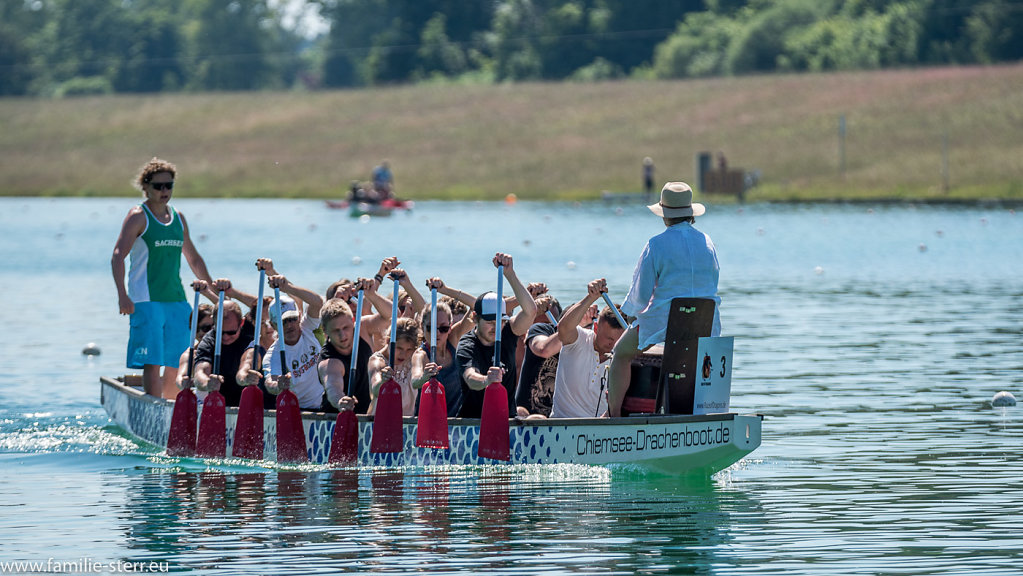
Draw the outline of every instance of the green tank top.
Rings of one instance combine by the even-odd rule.
[[[130,252],[130,263],[128,283],[128,292],[133,302],[174,302],[187,300],[180,278],[180,266],[184,235],[184,230],[179,216],[173,208],[168,207],[170,214],[170,221],[165,224],[159,221],[151,212],[146,205],[141,205],[147,220],[145,230],[136,240]]]

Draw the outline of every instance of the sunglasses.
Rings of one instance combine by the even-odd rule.
[[[150,183],[151,187],[155,190],[159,191],[166,190],[173,190],[174,184],[174,180],[169,182],[156,182]]]
[[[240,327],[233,330],[222,330],[222,335],[228,336],[232,336],[236,334],[240,331]]]
[[[207,332],[213,329],[214,328],[214,324],[210,323],[212,324],[201,324],[196,327],[200,331]]]
[[[450,331],[452,326],[448,325],[440,325],[436,327],[438,333],[446,333]]]

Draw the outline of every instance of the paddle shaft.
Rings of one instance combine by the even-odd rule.
[[[546,316],[555,327],[559,324],[550,310],[546,310]]]
[[[432,291],[431,316],[430,351],[430,362],[435,364],[436,360],[437,314],[437,288],[433,286]]]
[[[614,313],[622,329],[628,329],[628,324],[615,304],[611,300],[606,292],[602,292],[601,294],[605,302],[611,309]]]
[[[222,335],[223,310],[225,295],[223,290],[220,290],[218,296],[215,341],[215,346],[213,367],[212,374],[220,375],[220,370]]]
[[[360,288],[358,292],[355,316],[354,340],[352,348],[351,359],[349,364],[348,385],[347,395],[352,396],[355,384],[355,368],[358,363],[358,352],[360,340],[360,336],[361,318],[363,309],[364,295],[364,291]]]
[[[187,375],[190,381],[193,376],[193,368],[195,348],[195,342],[197,333],[199,304],[200,296],[200,291],[196,288],[194,295],[194,301],[191,319],[191,334],[189,352],[189,357],[187,369]]]
[[[497,309],[495,317],[495,337],[493,366],[501,366],[500,354],[501,348],[501,344],[502,322],[504,314],[503,287],[503,276],[504,270],[503,265],[498,265],[498,275],[496,297],[497,295]]]
[[[393,370],[395,362],[394,362],[396,347],[396,338],[399,290],[399,280],[395,279],[393,283],[392,310],[391,326],[389,345],[389,365]]]
[[[284,336],[283,323],[282,314],[283,316],[283,311],[279,287],[275,287],[275,300],[278,312],[276,321],[277,325],[278,338],[277,341],[281,364],[281,376],[282,376],[288,373],[286,360]]]
[[[260,269],[258,296],[256,303],[254,333],[253,353],[252,358],[252,370],[261,371],[261,364],[258,357],[257,350],[260,343],[262,328],[262,315],[264,291],[265,279],[265,270]]]

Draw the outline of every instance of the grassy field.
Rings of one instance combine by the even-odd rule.
[[[694,178],[694,156],[700,151],[725,152],[731,166],[761,171],[761,184],[749,194],[748,200],[1023,200],[1023,65],[995,67],[949,68],[814,75],[784,75],[663,82],[558,83],[485,86],[428,85],[355,91],[124,96],[52,100],[0,99],[0,195],[135,195],[129,183],[138,166],[154,155],[175,162],[180,170],[178,196],[339,197],[352,179],[368,179],[371,168],[384,158],[390,159],[400,196],[416,199],[499,199],[512,192],[522,199],[582,199],[599,197],[602,190],[637,191],[644,155],[655,159],[658,181]],[[846,117],[845,170],[840,169],[838,122]],[[944,190],[944,150],[946,140],[948,191]]]

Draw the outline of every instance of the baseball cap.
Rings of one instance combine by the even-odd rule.
[[[286,295],[281,295],[280,302],[281,308],[283,308],[283,315],[280,316],[280,321],[292,318],[298,318],[299,314],[296,303],[293,299]],[[271,321],[276,327],[279,315],[278,306],[276,300],[269,305],[269,313]]]
[[[493,292],[487,292],[477,297],[474,306],[474,310],[478,318],[487,321],[495,321],[499,308],[497,294]],[[507,313],[506,315],[502,309],[502,319],[508,319]]]

